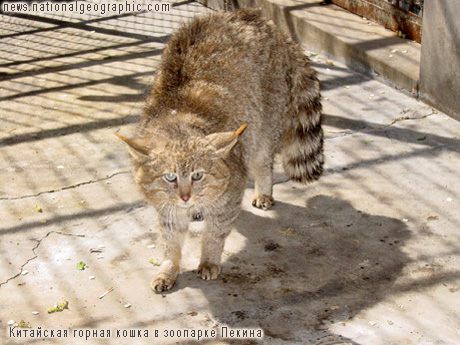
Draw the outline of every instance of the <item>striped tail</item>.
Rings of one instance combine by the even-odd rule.
[[[321,113],[322,108],[321,103],[320,86],[315,72],[310,66],[308,58],[303,55],[295,54],[294,60],[290,59],[299,67],[293,69],[291,74],[292,98],[290,110],[288,114],[290,121],[289,125],[283,136],[281,152],[283,159],[283,167],[286,173],[292,180],[305,184],[317,180],[322,173],[324,160],[323,147],[323,133],[321,125],[322,118]]]

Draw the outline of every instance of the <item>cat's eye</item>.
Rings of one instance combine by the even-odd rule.
[[[169,172],[165,174],[164,177],[167,180],[165,181],[171,182],[175,182],[177,179],[177,175],[175,173]]]
[[[194,172],[191,177],[193,181],[198,181],[202,179],[204,174],[202,173],[204,172]]]

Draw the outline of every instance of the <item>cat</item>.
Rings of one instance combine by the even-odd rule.
[[[243,193],[247,185],[248,176],[252,176],[255,184],[252,206],[266,210],[272,206],[273,162],[275,153],[281,152],[284,170],[292,180],[304,183],[318,180],[323,168],[323,132],[321,126],[321,103],[320,86],[316,73],[299,45],[278,30],[274,24],[263,19],[259,10],[243,9],[232,12],[219,12],[194,19],[176,32],[170,39],[165,49],[135,137],[130,139],[117,135],[128,144],[133,160],[135,181],[146,198],[156,208],[161,220],[161,232],[164,243],[164,260],[157,275],[152,279],[151,288],[157,292],[172,289],[179,274],[182,241],[191,220],[203,220],[205,225],[202,237],[201,260],[196,274],[203,279],[216,279],[221,271],[220,262],[225,240],[240,212]]]

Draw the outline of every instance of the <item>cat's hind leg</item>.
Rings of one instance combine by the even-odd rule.
[[[273,154],[271,150],[263,149],[257,153],[257,157],[251,162],[250,170],[254,179],[254,196],[252,201],[252,205],[257,208],[267,210],[274,205],[274,198],[272,197],[273,187]]]

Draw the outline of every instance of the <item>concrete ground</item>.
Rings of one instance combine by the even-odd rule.
[[[148,13],[105,16],[55,13],[46,15],[1,16],[0,67],[0,257],[0,344],[236,344],[397,345],[460,344],[460,177],[460,124],[448,116],[385,85],[350,70],[336,62],[309,52],[323,83],[327,163],[325,175],[313,185],[302,186],[288,181],[277,166],[274,209],[264,212],[251,207],[251,186],[247,189],[240,221],[226,242],[222,276],[214,281],[200,281],[193,272],[198,263],[197,237],[191,234],[185,249],[182,273],[172,291],[156,295],[148,285],[158,268],[148,261],[153,258],[161,261],[161,249],[152,208],[145,203],[133,184],[126,147],[112,133],[130,133],[142,110],[142,101],[154,74],[165,41],[182,20],[210,11],[194,3],[179,3],[168,13]],[[184,339],[176,336],[179,330],[221,331],[221,327],[263,329],[264,339]],[[30,324],[32,329],[69,331],[67,339],[10,338],[8,322]],[[48,314],[47,310],[66,298],[69,309]],[[129,330],[149,330],[149,338],[130,338]],[[164,330],[175,331],[174,337],[164,337]],[[100,338],[103,331],[111,330],[110,338]],[[87,263],[84,271],[76,268],[80,261]],[[95,338],[79,338],[87,331]],[[111,287],[112,291],[100,298]]]

